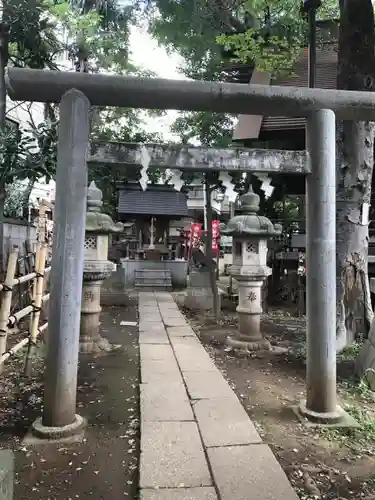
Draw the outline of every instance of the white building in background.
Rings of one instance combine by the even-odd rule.
[[[40,201],[45,200],[53,204],[55,200],[55,182],[56,181],[52,180],[47,184],[44,179],[39,180],[41,181],[35,183],[30,198],[30,205],[37,207]]]

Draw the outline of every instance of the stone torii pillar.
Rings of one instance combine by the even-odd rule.
[[[85,225],[86,214],[87,174],[86,154],[89,141],[89,116],[90,104],[87,98],[79,91],[73,89],[65,93],[61,98],[56,183],[55,219],[50,280],[51,284],[49,306],[49,320],[43,408],[43,416],[35,421],[32,427],[33,434],[37,437],[48,440],[66,438],[82,432],[86,421],[76,413],[77,376],[78,364],[81,296],[83,273]]]

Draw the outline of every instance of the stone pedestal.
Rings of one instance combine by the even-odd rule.
[[[189,309],[195,311],[207,311],[213,309],[213,295],[210,282],[210,271],[206,267],[201,269],[192,269],[192,270],[189,276],[189,285],[187,289],[184,304]],[[218,296],[220,302],[220,293]]]
[[[114,348],[118,349],[120,346],[111,344],[100,335],[100,313],[102,309],[100,305],[100,293],[103,280],[110,275],[112,271],[108,269],[107,272],[98,273],[88,272],[84,273],[84,277],[82,298],[81,313],[80,336],[80,353],[111,352]],[[102,279],[96,279],[100,277]],[[108,265],[104,267],[109,267]]]
[[[244,340],[253,341],[257,341],[262,340],[262,335],[260,331],[260,322],[262,310],[261,303],[261,289],[263,284],[263,280],[247,282],[238,281],[239,295],[239,304],[237,308],[237,311],[239,315],[239,334]]]
[[[235,347],[253,351],[262,349],[266,350],[270,350],[270,343],[263,336],[261,331],[262,299],[262,287],[266,276],[262,275],[247,277],[242,277],[237,275],[235,278],[238,282],[239,298],[239,303],[236,310],[238,314],[239,326],[238,332],[235,338],[228,338],[228,345]]]

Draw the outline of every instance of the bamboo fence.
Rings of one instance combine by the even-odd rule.
[[[15,277],[17,267],[19,252],[18,247],[14,247],[9,255],[5,280],[0,286],[1,301],[0,306],[0,373],[3,371],[5,362],[23,348],[28,346],[25,362],[25,373],[30,376],[32,360],[35,352],[35,348],[39,334],[45,331],[48,326],[48,321],[39,326],[41,312],[43,304],[47,302],[49,298],[49,294],[43,294],[45,282],[45,278],[50,271],[50,267],[45,267],[47,249],[44,242],[38,241],[35,256],[35,267],[34,271],[19,277]],[[18,287],[25,283],[32,284],[31,300],[31,304],[26,306],[15,312],[12,312],[12,299]],[[20,321],[30,314],[29,328],[25,333],[28,335],[12,347],[8,348],[8,337],[14,332],[14,328],[19,325]]]

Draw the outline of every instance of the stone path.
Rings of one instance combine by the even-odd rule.
[[[299,500],[269,447],[263,443],[242,405],[205,350],[179,310],[171,295],[165,292],[140,292],[139,297],[139,335],[141,366],[141,427],[140,500]]]

